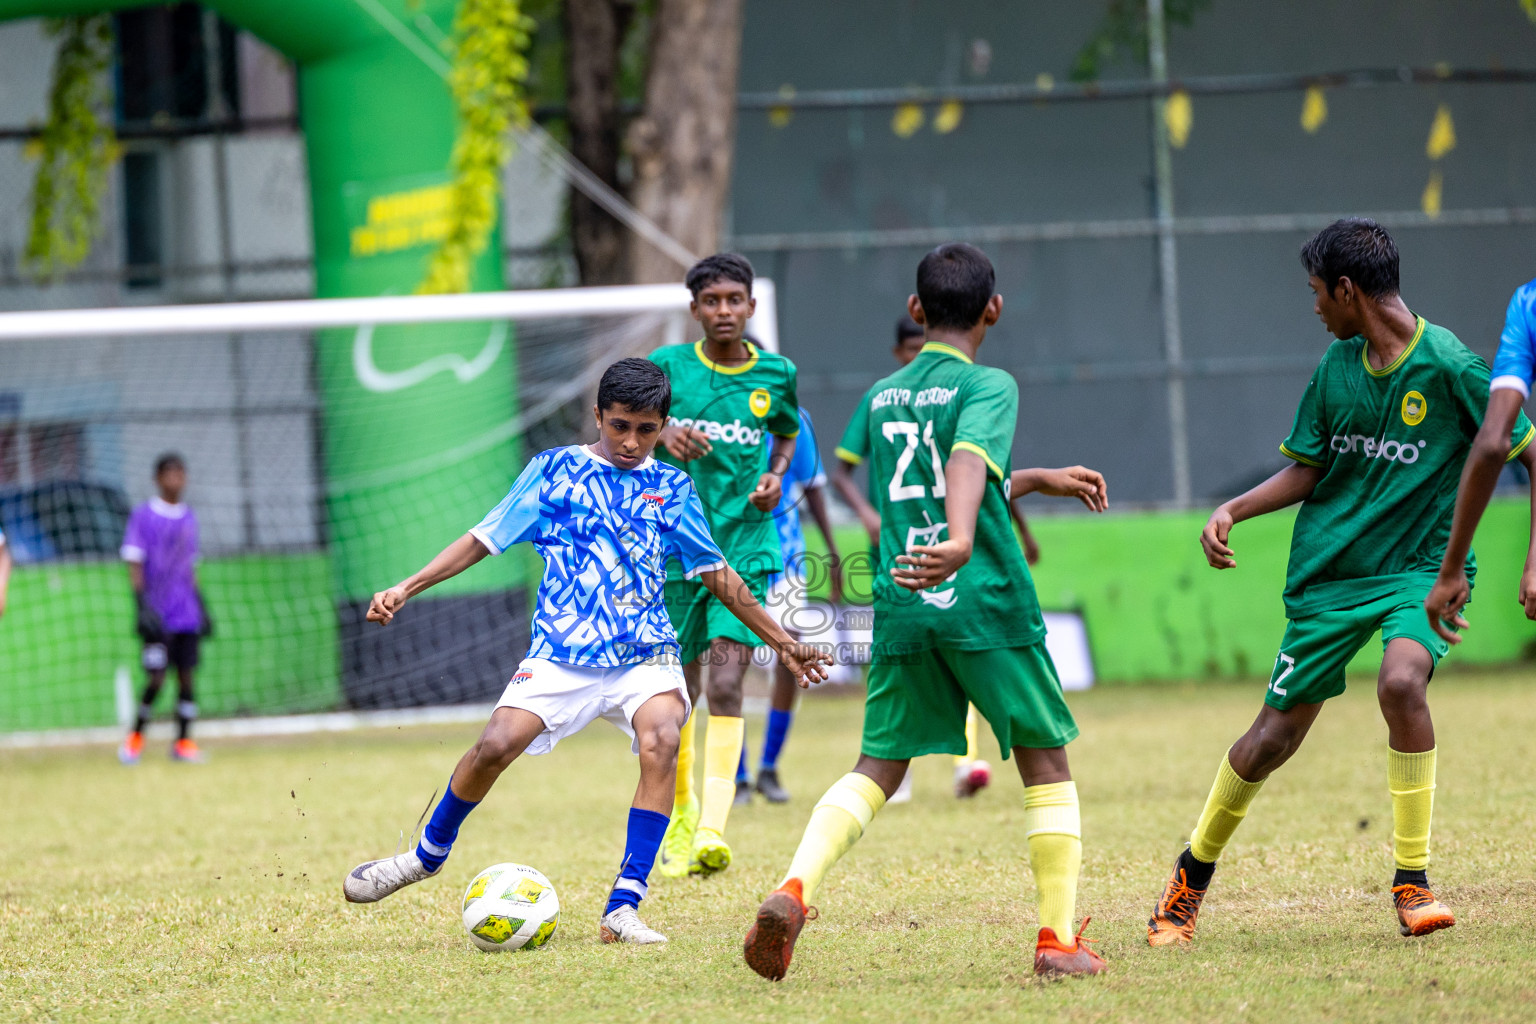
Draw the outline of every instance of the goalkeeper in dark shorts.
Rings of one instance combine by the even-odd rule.
[[[138,764],[143,745],[143,733],[170,667],[176,670],[178,689],[176,711],[179,735],[169,754],[173,760],[194,763],[204,760],[189,731],[198,711],[194,694],[194,672],[199,662],[200,640],[213,632],[196,579],[195,567],[199,557],[199,529],[195,513],[181,500],[188,478],[182,457],[168,453],[157,460],[155,468],[156,496],[132,510],[120,554],[127,564],[136,607],[135,630],[143,642],[142,663],[148,677],[133,727],[120,748],[119,757],[124,764]]]

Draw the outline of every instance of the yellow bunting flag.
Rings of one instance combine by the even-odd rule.
[[[905,138],[910,137],[922,128],[925,120],[925,115],[922,107],[918,104],[908,103],[897,107],[893,116],[891,126],[892,130],[898,137]]]
[[[1456,138],[1453,120],[1448,106],[1442,103],[1438,108],[1432,123],[1425,151],[1431,160],[1438,160],[1456,147]]]
[[[1422,196],[1421,206],[1425,215],[1431,218],[1436,218],[1440,215],[1442,207],[1443,179],[1441,172],[1436,169],[1431,172],[1430,177]]]
[[[1187,143],[1191,132],[1193,119],[1191,98],[1187,92],[1180,90],[1173,93],[1167,98],[1164,109],[1164,117],[1170,143],[1175,149],[1182,149]]]
[[[934,131],[939,134],[948,134],[958,127],[963,117],[963,107],[960,102],[952,100],[942,104],[934,118],[933,127]]]
[[[768,116],[771,126],[775,128],[785,128],[793,118],[793,108],[786,104],[794,98],[796,91],[791,84],[780,85],[778,92],[779,97],[785,101],[785,105],[775,105],[769,109]]]
[[[1311,86],[1305,93],[1300,119],[1301,126],[1308,134],[1315,134],[1327,120],[1328,112],[1326,97],[1323,89],[1318,86]]]

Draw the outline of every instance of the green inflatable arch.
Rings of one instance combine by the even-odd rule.
[[[316,337],[316,367],[322,402],[329,544],[337,585],[343,686],[353,707],[474,700],[499,691],[507,653],[518,648],[509,630],[525,630],[526,615],[512,559],[498,560],[444,587],[445,595],[423,605],[408,630],[365,628],[361,616],[372,593],[424,565],[445,539],[473,523],[500,498],[518,464],[518,445],[499,431],[517,411],[513,350],[506,323],[323,331]],[[318,298],[412,293],[444,223],[449,160],[457,123],[447,83],[396,35],[426,16],[446,35],[456,9],[453,0],[409,0],[375,0],[205,0],[203,5],[281,51],[298,65],[300,116],[306,142]],[[0,0],[0,20],[90,14],[149,5],[143,0]],[[471,271],[474,291],[497,290],[503,285],[498,231]],[[423,509],[435,529],[401,531],[402,524],[423,522]]]

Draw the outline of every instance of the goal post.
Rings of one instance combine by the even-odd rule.
[[[141,686],[129,590],[117,553],[127,509],[151,497],[153,460],[164,451],[184,454],[189,470],[188,503],[199,517],[204,559],[198,573],[216,627],[198,675],[200,704],[213,717],[469,703],[494,698],[527,641],[527,590],[537,562],[521,554],[487,561],[420,599],[386,630],[362,621],[369,596],[414,570],[496,504],[533,450],[591,437],[589,401],[603,368],[614,359],[692,338],[688,291],[679,284],[421,296],[0,313],[0,520],[18,564],[0,631],[0,733],[100,727],[117,723]],[[751,334],[765,349],[779,348],[772,281],[758,280]]]

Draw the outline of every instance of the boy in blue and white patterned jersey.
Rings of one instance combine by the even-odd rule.
[[[387,625],[409,598],[520,542],[532,542],[546,563],[533,617],[530,647],[478,741],[462,756],[414,851],[358,865],[344,880],[344,895],[351,902],[373,902],[440,871],[463,821],[510,763],[525,752],[538,755],[601,716],[630,735],[640,762],[640,780],[630,812],[625,852],[598,930],[603,942],[658,943],[666,937],[642,923],[637,913],[672,808],[679,732],[691,712],[674,633],[663,600],[667,561],[674,558],[772,649],[804,685],[823,679],[830,657],[785,635],[725,560],[710,534],[699,498],[687,473],[650,457],[670,409],[671,389],[664,371],[646,359],[623,359],[608,368],[601,379],[595,410],[599,441],[549,450],[533,457],[502,503],[419,572],[373,598],[367,618]]]

